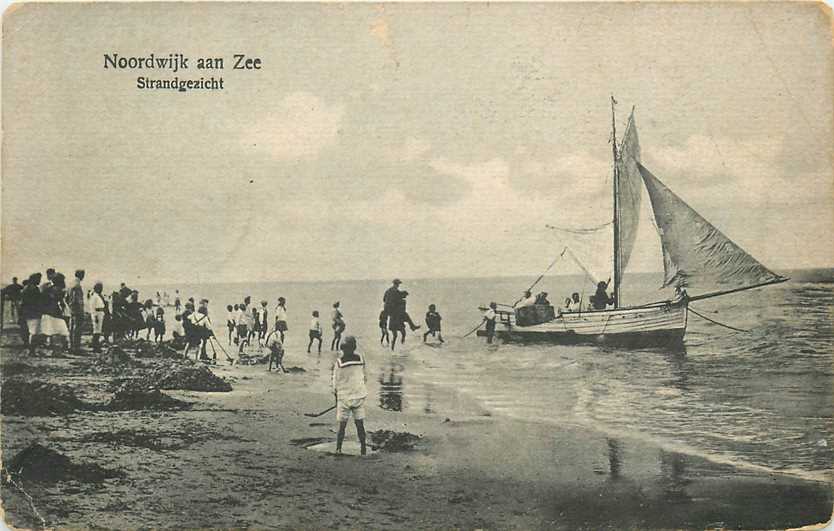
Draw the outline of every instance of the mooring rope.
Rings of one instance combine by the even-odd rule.
[[[742,332],[750,332],[750,330],[740,329],[714,320],[710,318],[705,316],[698,312],[690,305],[688,308],[692,313],[712,323],[735,331]]]

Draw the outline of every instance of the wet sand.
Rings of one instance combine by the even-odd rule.
[[[73,480],[24,482],[21,487],[33,497],[31,505],[15,486],[2,485],[5,521],[13,527],[41,526],[32,504],[48,527],[152,527],[413,528],[546,528],[583,529],[708,528],[716,527],[758,529],[797,527],[829,520],[832,504],[831,485],[741,470],[659,448],[637,439],[611,439],[580,425],[552,426],[492,416],[488,412],[457,418],[444,415],[372,411],[366,423],[369,431],[386,430],[422,435],[414,450],[401,452],[378,451],[367,457],[339,456],[308,450],[304,446],[336,439],[334,413],[311,419],[302,414],[324,410],[333,399],[312,375],[315,357],[294,356],[288,363],[308,370],[284,375],[267,372],[264,366],[215,366],[212,370],[232,383],[232,392],[164,391],[172,397],[192,403],[190,410],[79,411],[72,414],[41,417],[7,416],[3,418],[3,463],[35,441],[70,458],[75,463],[92,463],[123,475],[95,482]],[[71,385],[80,399],[97,404],[107,400],[110,374],[96,374],[90,356],[31,358],[7,335],[2,348],[2,379],[44,380]],[[346,437],[356,440],[352,425]]]

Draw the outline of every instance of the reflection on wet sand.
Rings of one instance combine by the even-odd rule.
[[[609,470],[611,479],[617,479],[620,477],[621,467],[621,444],[618,440],[610,438],[606,438],[608,448]]]
[[[403,372],[403,367],[400,363],[391,362],[382,368],[379,377],[379,404],[381,409],[389,411],[394,411],[399,412],[403,410],[403,378],[401,375]]]
[[[659,482],[666,499],[672,502],[682,502],[689,501],[691,497],[685,492],[685,487],[691,483],[686,474],[686,467],[687,463],[685,455],[677,453],[665,451],[661,449],[658,456],[660,467],[660,475]]]

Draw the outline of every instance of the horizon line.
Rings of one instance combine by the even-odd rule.
[[[136,286],[141,287],[157,284],[170,285],[233,284],[270,283],[321,283],[350,282],[371,282],[376,281],[390,283],[394,278],[367,277],[363,278],[323,279],[310,279],[306,280],[298,279],[265,279],[250,281],[228,281],[194,282],[185,281],[177,282],[166,281],[153,283],[137,283]],[[444,276],[428,277],[400,277],[404,285],[408,281],[455,280],[490,279],[503,279],[533,277],[537,274],[529,274],[499,275]],[[778,270],[784,272],[823,270],[834,270],[834,265],[829,266],[815,267],[786,268]],[[664,271],[636,271],[627,273],[623,277],[630,275],[662,275]],[[549,275],[544,277],[585,277],[584,273],[573,273],[569,274],[560,273]]]

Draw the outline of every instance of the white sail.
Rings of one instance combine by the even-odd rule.
[[[618,249],[614,251],[619,253],[615,274],[616,280],[615,285],[620,287],[623,273],[629,262],[636,241],[642,193],[642,181],[638,166],[640,159],[640,146],[635,122],[632,112],[621,145],[616,163],[618,177],[617,190]]]
[[[637,166],[648,191],[662,245],[665,275],[664,286],[691,287],[702,289],[718,287],[723,288],[739,288],[777,282],[785,279],[768,269],[707,221],[638,162]]]

